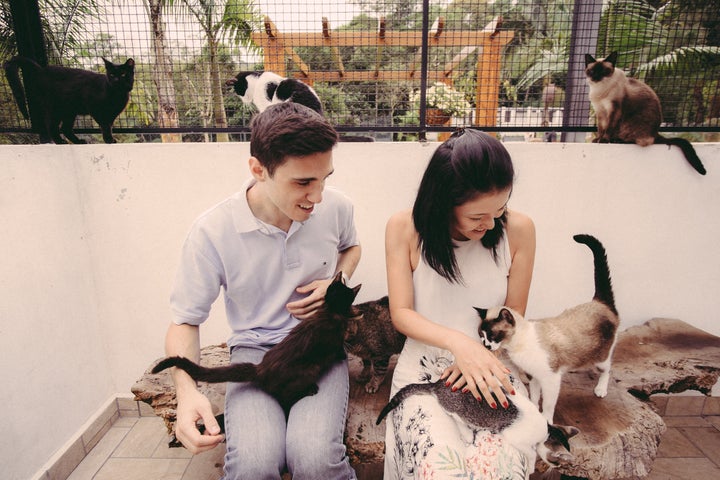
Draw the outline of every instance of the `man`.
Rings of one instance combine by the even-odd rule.
[[[242,190],[200,216],[193,225],[184,246],[171,301],[174,317],[166,337],[166,354],[182,356],[199,361],[199,325],[207,318],[212,304],[223,288],[227,317],[233,332],[228,342],[232,362],[259,363],[266,351],[282,340],[295,325],[312,314],[323,303],[325,291],[338,270],[351,277],[361,257],[350,201],[336,190],[324,188],[326,179],[333,173],[332,150],[337,142],[337,133],[323,116],[302,105],[290,102],[271,106],[252,120],[249,167],[252,176]],[[303,398],[292,407],[287,418],[276,400],[249,383],[228,383],[225,410],[227,450],[224,480],[278,478],[286,468],[295,479],[352,479],[356,476],[347,459],[343,439],[348,391],[347,363],[339,363],[320,380],[318,394]],[[207,398],[197,390],[195,382],[183,371],[172,369],[178,399],[176,436],[193,454],[211,449],[224,440]],[[201,418],[206,425],[206,433],[201,435],[195,424]]]

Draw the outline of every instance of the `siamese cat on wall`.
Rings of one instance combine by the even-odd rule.
[[[706,170],[690,142],[681,138],[667,138],[658,133],[662,118],[661,102],[653,89],[640,80],[627,77],[623,71],[616,67],[618,52],[613,52],[604,59],[597,60],[589,54],[585,55],[585,73],[589,88],[589,97],[597,118],[597,135],[593,142],[606,143],[633,143],[643,146],[658,144],[676,145],[680,148],[688,162],[699,173],[705,176]]]

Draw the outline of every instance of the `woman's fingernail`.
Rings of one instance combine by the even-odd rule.
[[[456,392],[458,388],[453,386],[451,390],[452,392]]]
[[[469,389],[467,388],[463,388],[462,390],[462,394],[463,393],[465,394],[469,392]]]
[[[497,409],[497,406],[495,402],[494,402],[490,404],[490,407],[493,409]]]
[[[509,406],[509,405],[507,401],[506,401],[504,403],[503,401],[503,406],[506,410]]]
[[[446,387],[449,387],[451,384],[450,380],[449,382],[448,380],[445,384]]]
[[[511,391],[511,395],[516,395],[516,391],[514,389]]]

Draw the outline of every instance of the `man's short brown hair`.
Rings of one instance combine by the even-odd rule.
[[[300,104],[292,102],[286,102],[273,105],[254,117],[251,124],[250,152],[267,170],[271,177],[277,168],[285,162],[286,157],[291,156],[301,157],[317,153],[329,152],[338,142],[338,135],[335,129],[323,116],[311,109]]]

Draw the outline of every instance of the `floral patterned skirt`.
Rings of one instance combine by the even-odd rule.
[[[445,412],[433,396],[418,395],[406,398],[387,418],[384,480],[432,479],[525,480],[530,469],[524,456],[500,436],[486,431],[476,431],[471,442],[461,431],[453,418]],[[435,381],[453,360],[451,354],[443,350],[425,346],[421,352],[406,348],[398,360],[393,379],[393,394],[407,383]]]

